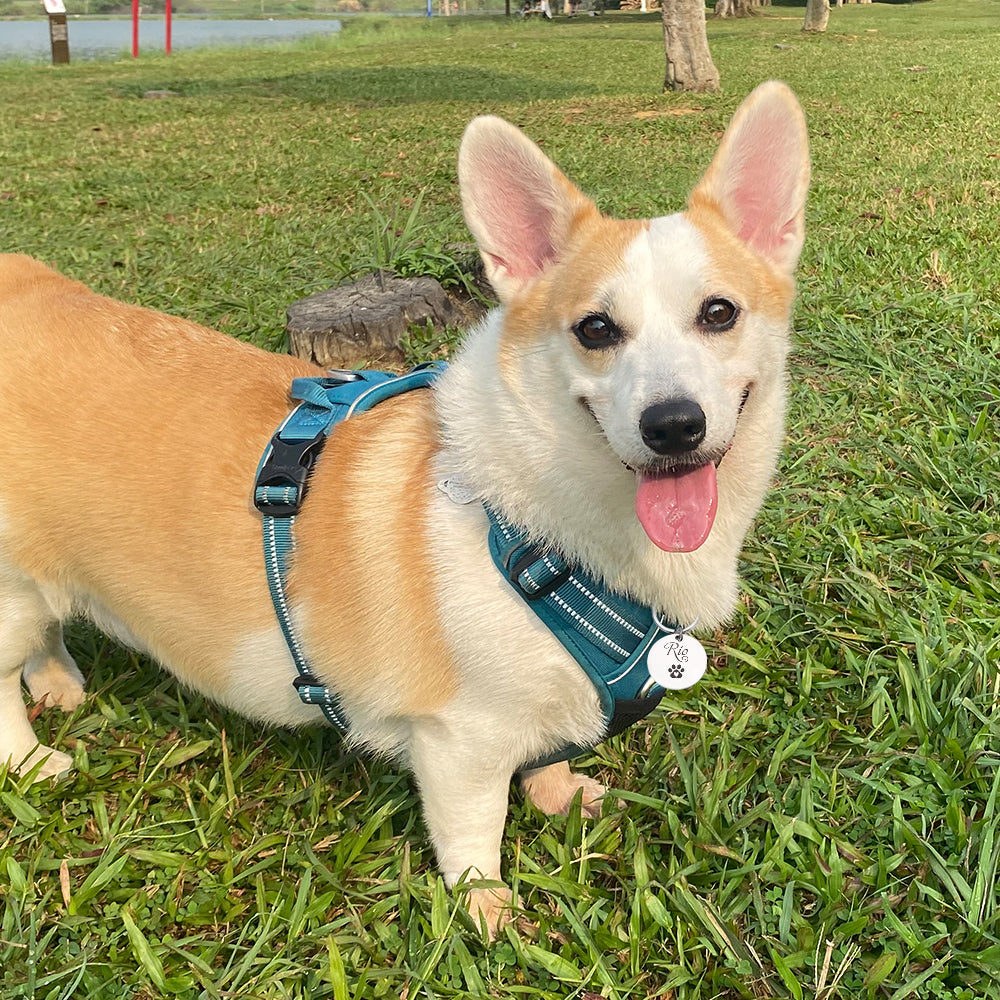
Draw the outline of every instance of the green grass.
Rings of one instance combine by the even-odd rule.
[[[476,112],[499,112],[525,127],[609,212],[657,214],[679,207],[741,97],[763,78],[782,77],[800,94],[810,125],[815,170],[795,325],[789,430],[779,478],[745,550],[743,608],[713,642],[711,671],[695,692],[670,694],[649,724],[600,747],[583,765],[619,791],[598,822],[540,817],[513,794],[503,862],[537,931],[486,945],[437,878],[412,783],[390,767],[344,754],[333,734],[265,732],[181,690],[152,666],[79,625],[70,638],[94,696],[72,717],[43,712],[36,731],[77,756],[73,778],[44,788],[0,778],[0,994],[4,999],[465,997],[848,998],[980,1000],[1000,991],[998,583],[1000,224],[1000,4],[995,0],[941,0],[929,4],[835,9],[825,38],[802,37],[799,10],[778,7],[753,20],[708,25],[724,95],[660,95],[664,53],[655,15],[547,24],[373,21],[350,28],[339,42],[53,67],[0,64],[0,238],[113,295],[190,317],[269,347],[282,346],[284,307],[374,255],[373,218],[403,218],[416,201],[429,257],[466,236],[458,212],[454,157],[462,127]],[[144,91],[167,87],[180,98],[143,101]]]

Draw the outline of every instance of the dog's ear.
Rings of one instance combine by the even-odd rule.
[[[478,245],[488,277],[500,300],[506,303],[558,258],[579,215],[596,212],[596,208],[520,130],[498,117],[484,116],[474,119],[466,129],[460,148],[458,169],[465,220]]]
[[[757,86],[736,111],[710,167],[690,196],[689,205],[692,209],[702,207],[717,210],[732,230],[752,249],[786,273],[793,272],[802,248],[804,235],[804,209],[810,170],[807,133],[803,113],[792,91],[781,82],[771,81]]]

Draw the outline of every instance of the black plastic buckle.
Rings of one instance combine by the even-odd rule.
[[[565,583],[572,574],[572,569],[567,566],[550,581],[536,591],[530,592],[524,589],[520,581],[521,574],[533,564],[540,561],[545,555],[544,551],[532,546],[527,546],[525,551],[507,567],[508,578],[512,585],[520,592],[524,599],[531,601],[540,600],[550,595]]]
[[[269,452],[259,472],[255,486],[255,506],[260,512],[269,516],[280,517],[292,516],[298,513],[306,493],[308,476],[326,441],[326,434],[322,431],[310,440],[284,441],[276,433],[271,439]],[[256,487],[287,487],[296,487],[296,500],[287,502],[276,502],[256,497]]]
[[[613,716],[608,722],[606,731],[602,739],[606,739],[618,735],[650,715],[667,692],[662,691],[656,694],[631,699],[615,698]]]

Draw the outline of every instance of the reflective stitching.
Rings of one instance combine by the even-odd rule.
[[[341,420],[345,420],[351,417],[354,413],[359,403],[366,397],[384,384],[380,382],[372,385],[366,390],[360,394],[351,402]]]
[[[658,630],[650,636],[648,641],[642,649],[638,650],[631,665],[617,676],[606,680],[609,687],[626,677],[638,664],[644,660],[649,648],[652,644],[659,636]]]
[[[594,594],[586,587],[573,575],[568,579],[575,586],[588,598],[595,604],[603,610],[614,620],[634,635],[641,639],[645,633],[638,629],[630,622],[621,616]]]
[[[291,632],[289,610],[281,578],[274,518],[267,518],[265,528],[268,536],[269,550],[269,561],[272,567],[273,592],[276,593],[280,607],[283,629],[286,634],[286,639],[292,650],[297,666],[302,659],[302,652],[295,635]],[[288,520],[290,529],[295,519],[293,515]]]
[[[569,606],[567,602],[554,593],[549,597],[556,603],[577,622],[593,634],[608,647],[620,655],[627,658],[630,655],[629,652],[616,644],[599,630]]]

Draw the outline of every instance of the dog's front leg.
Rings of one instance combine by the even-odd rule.
[[[453,734],[435,726],[433,732],[425,730],[417,734],[410,748],[410,762],[419,787],[425,818],[441,872],[449,889],[465,879],[500,881],[500,847],[507,813],[509,789],[513,768],[497,763],[497,755],[472,733]],[[471,889],[468,894],[468,908],[474,919],[484,918],[491,939],[511,918],[511,890],[501,887]]]

